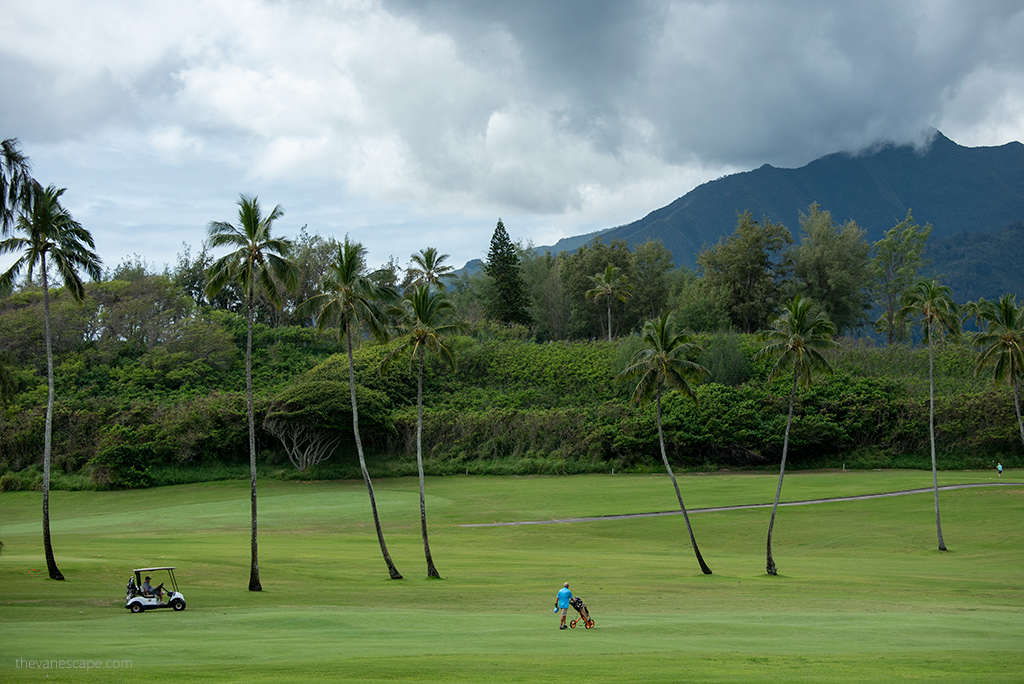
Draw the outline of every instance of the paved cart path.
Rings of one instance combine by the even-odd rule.
[[[671,511],[610,515],[590,517],[567,518],[537,521],[521,521],[467,524],[458,525],[462,527],[488,527],[588,522],[675,515],[681,515],[681,510]],[[779,506],[796,506],[900,496],[933,492],[933,487],[882,493],[786,502],[780,502]],[[763,503],[702,508],[687,509],[688,513],[714,512],[745,509],[768,508],[772,507],[773,503]],[[963,489],[979,487],[1022,486],[1024,483],[1008,482],[994,482],[992,483],[976,483],[940,486],[939,491]]]

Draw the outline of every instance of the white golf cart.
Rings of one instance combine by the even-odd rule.
[[[174,567],[136,568],[127,585],[125,607],[133,613],[138,613],[148,609],[161,608],[171,608],[176,611],[184,610],[186,605],[183,595],[178,589],[174,574]],[[165,572],[169,575],[170,589],[164,589],[165,581],[153,588],[152,592],[143,591],[143,584],[151,579],[150,573]]]

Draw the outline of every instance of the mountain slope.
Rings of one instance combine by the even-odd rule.
[[[830,212],[838,223],[853,219],[866,230],[869,241],[880,239],[885,231],[904,219],[909,208],[918,224],[933,224],[932,241],[943,240],[956,234],[999,230],[1024,218],[1024,146],[1019,141],[996,147],[966,148],[937,133],[923,151],[911,146],[882,145],[860,154],[834,153],[796,169],[781,169],[768,165],[705,183],[665,207],[657,209],[638,221],[603,232],[599,236],[603,241],[624,240],[632,246],[650,239],[660,240],[673,254],[677,265],[694,266],[698,252],[734,231],[738,213],[749,210],[759,221],[763,216],[786,225],[799,240],[799,217],[814,201]]]

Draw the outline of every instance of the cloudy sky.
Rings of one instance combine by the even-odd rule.
[[[862,149],[879,140],[921,141],[931,126],[967,147],[1024,141],[1024,6],[1017,0],[856,0],[848,3],[787,0],[672,1],[668,0],[89,0],[4,2],[0,25],[0,138],[18,137],[41,183],[66,187],[65,204],[92,234],[107,266],[137,254],[157,270],[174,264],[184,242],[197,252],[210,220],[235,221],[238,193],[257,194],[265,207],[283,206],[279,234],[293,237],[303,225],[324,236],[351,237],[367,246],[374,265],[434,245],[456,265],[485,255],[496,220],[501,216],[511,236],[537,245],[633,221],[711,179],[762,165],[797,167],[830,152]]]

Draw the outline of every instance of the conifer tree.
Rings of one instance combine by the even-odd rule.
[[[527,325],[532,324],[532,317],[529,311],[529,302],[521,270],[521,262],[518,249],[509,237],[500,217],[492,237],[484,271],[492,279],[485,305],[487,316],[493,320],[504,323]]]

